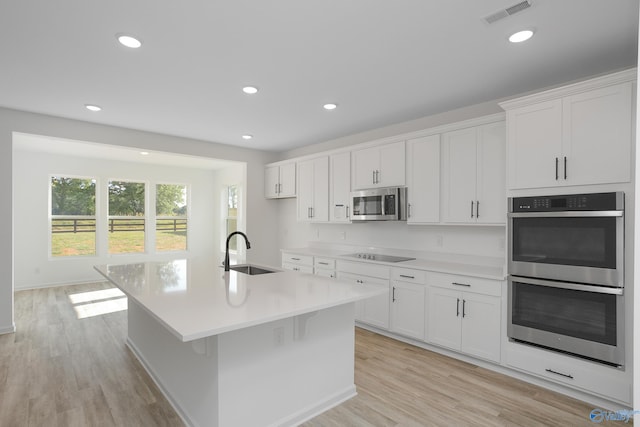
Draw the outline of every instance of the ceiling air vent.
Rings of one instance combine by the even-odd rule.
[[[499,20],[515,14],[524,10],[531,6],[531,0],[525,0],[487,16],[483,19],[489,24],[491,24]]]

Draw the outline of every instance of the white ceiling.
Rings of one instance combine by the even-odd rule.
[[[265,150],[280,151],[327,140],[602,73],[637,65],[638,0],[531,0],[532,7],[489,25],[483,18],[520,0],[106,0],[4,0],[0,6],[0,106]],[[515,46],[505,40],[512,31],[532,27],[536,32],[532,40]],[[126,49],[116,42],[116,33],[130,33],[142,38],[143,46],[136,50]],[[250,84],[261,88],[257,95],[245,95],[240,88]],[[84,108],[85,104],[99,104],[104,110],[94,114]],[[321,106],[330,101],[340,105],[335,111],[325,111]],[[248,143],[240,138],[246,132],[255,135]]]

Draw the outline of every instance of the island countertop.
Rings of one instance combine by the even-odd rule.
[[[385,288],[362,284],[353,284],[333,279],[287,271],[252,276],[233,271],[227,272],[209,260],[195,259],[177,259],[172,261],[98,265],[95,269],[142,307],[179,339],[185,342],[316,311],[380,295],[389,291]]]

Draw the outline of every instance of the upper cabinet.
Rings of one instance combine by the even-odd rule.
[[[265,168],[265,198],[277,198],[296,197],[296,166],[295,162],[289,162],[275,165],[267,165]]]
[[[408,140],[406,144],[407,188],[408,213],[406,221],[410,224],[436,223],[440,220],[440,135],[431,135],[429,136]]]
[[[352,186],[353,190],[381,187],[405,186],[405,141],[399,142],[352,151],[351,156],[352,172]]]
[[[448,223],[487,224],[504,224],[506,208],[505,179],[505,122],[498,122],[450,132],[443,133],[443,187],[443,221]]]
[[[508,184],[510,189],[519,189],[628,182],[631,178],[631,152],[633,129],[633,84],[635,72],[626,71],[507,102],[500,104],[507,112],[508,160]]]
[[[343,152],[331,155],[329,159],[329,221],[336,223],[351,222],[350,213],[351,169],[351,152]]]
[[[329,159],[327,155],[319,158],[297,162],[297,180],[298,186],[297,209],[297,217],[298,221],[309,222],[327,222],[329,218],[328,216],[329,198]]]

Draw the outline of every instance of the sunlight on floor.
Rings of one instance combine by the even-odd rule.
[[[69,295],[70,302],[72,303],[76,312],[78,319],[87,318],[127,310],[127,298],[118,288],[110,288],[102,290],[83,292]]]

